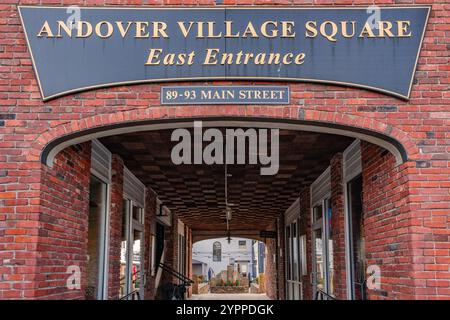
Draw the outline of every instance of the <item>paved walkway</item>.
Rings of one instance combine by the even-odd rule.
[[[222,294],[212,293],[208,293],[206,294],[202,294],[198,295],[194,294],[190,300],[270,300],[267,296],[266,294],[252,294],[248,293],[234,294]]]

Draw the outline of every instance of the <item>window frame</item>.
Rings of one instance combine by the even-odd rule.
[[[221,242],[217,241],[216,240],[213,244],[213,251],[212,249],[213,262],[222,262],[222,246]],[[216,250],[218,250],[219,253],[217,255]],[[216,245],[218,245],[217,249],[216,247]]]

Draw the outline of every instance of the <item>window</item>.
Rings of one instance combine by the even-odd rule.
[[[245,250],[247,249],[246,242],[245,240],[240,240],[239,239],[238,244],[240,250]]]
[[[140,223],[144,222],[143,221],[143,214],[142,216],[143,209],[138,207],[138,206],[133,205],[132,209],[132,213],[133,219]]]
[[[325,198],[321,200],[321,204],[316,205],[313,209],[313,219],[319,218],[319,220],[313,222],[313,243],[314,247],[313,252],[313,273],[314,295],[320,290],[330,295],[334,296],[335,292],[334,283],[334,257],[332,233],[332,210],[330,198]]]
[[[331,200],[326,198],[326,210],[327,214],[326,221],[326,233],[328,234],[327,241],[327,246],[326,251],[327,255],[328,273],[328,293],[335,296],[335,291],[334,284],[335,280],[334,279],[335,272],[334,271],[334,248],[333,248],[332,217],[333,211],[332,213]]]
[[[301,266],[301,275],[303,276],[307,275],[307,267],[306,244],[306,235],[301,235],[300,238],[300,242]]]
[[[286,264],[286,275],[288,280],[292,279],[291,278],[291,268],[290,257],[292,256],[291,251],[291,246],[290,248],[291,242],[291,238],[290,227],[289,224],[286,228],[285,234],[286,236],[286,256],[290,258],[289,259]]]
[[[141,285],[143,282],[143,255],[142,251],[143,247],[143,224],[135,218],[142,220],[142,215],[143,209],[134,204],[133,200],[125,199],[123,201],[123,226],[122,231],[120,280],[120,298],[126,298],[131,300],[135,298],[143,299],[143,286]]]
[[[297,281],[299,280],[298,273],[299,272],[298,261],[299,256],[298,252],[298,248],[297,227],[297,223],[295,222],[291,224],[291,238],[292,242],[291,246],[292,250],[292,280]]]
[[[216,262],[220,262],[222,257],[221,256],[221,243],[216,241],[216,242],[213,243],[213,261]]]

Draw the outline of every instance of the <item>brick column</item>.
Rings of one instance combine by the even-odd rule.
[[[346,285],[346,270],[345,247],[345,231],[344,208],[343,172],[343,157],[342,153],[338,153],[331,159],[331,195],[332,217],[331,222],[333,245],[333,257],[334,277],[333,282],[335,294],[338,299],[346,299],[347,290]]]
[[[172,225],[165,228],[165,264],[170,267],[176,270],[178,263],[178,218],[177,214],[172,212]],[[163,291],[165,284],[170,283],[178,283],[178,280],[173,276],[163,272],[162,279],[161,277],[160,287],[157,294],[158,298],[164,293]]]
[[[36,166],[41,170],[34,175],[29,175],[21,177],[23,183],[29,184],[31,191],[25,192],[12,202],[3,199],[0,203],[0,221],[5,227],[0,232],[0,299],[84,299],[84,292],[86,284],[87,247],[88,229],[89,199],[90,164],[91,144],[87,142],[64,149],[57,155],[52,168],[40,164]],[[66,273],[77,268],[81,270],[81,289],[69,289],[66,282],[73,273]],[[35,191],[39,185],[40,192]]]
[[[277,290],[278,272],[278,268],[277,264],[276,257],[279,253],[276,246],[276,239],[268,238],[265,242],[267,253],[265,261],[265,281],[266,293],[269,298],[275,300],[279,299]],[[273,225],[271,229],[275,231],[275,225]]]
[[[278,222],[277,224],[278,228],[277,232],[278,242],[278,248],[276,248],[276,253],[278,256],[278,263],[276,275],[276,279],[278,283],[278,300],[285,300],[285,283],[286,285],[285,270],[286,257],[285,246],[285,232],[284,217],[284,213],[282,213],[277,220]],[[280,256],[280,252],[283,254]]]
[[[122,159],[117,155],[113,155],[112,158],[111,196],[110,215],[110,223],[109,228],[110,232],[109,247],[109,263],[108,286],[108,295],[109,299],[118,299],[120,292],[120,272],[121,264],[120,259],[122,235],[123,213],[123,173],[124,167]]]
[[[189,279],[193,279],[193,275],[192,256],[192,249],[193,245],[192,240],[192,231],[189,227],[185,226],[186,234],[186,258],[187,272],[187,276]],[[188,297],[192,297],[192,286],[190,286],[188,290]]]
[[[423,251],[414,249],[416,239],[415,228],[410,226],[412,211],[408,204],[407,169],[407,164],[396,166],[394,157],[387,151],[377,146],[362,141],[363,192],[364,235],[365,239],[366,265],[378,266],[381,271],[381,289],[367,290],[369,299],[413,299],[418,282],[412,277],[415,263],[423,259]]]

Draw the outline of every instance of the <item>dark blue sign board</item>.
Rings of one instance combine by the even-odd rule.
[[[19,10],[40,88],[44,100],[79,91],[108,86],[152,82],[199,80],[258,80],[303,81],[361,87],[407,99],[410,94],[413,79],[430,9],[429,7],[384,7],[372,9],[365,7],[258,7],[172,8],[152,7],[130,8],[106,7],[82,7],[78,10],[64,7],[20,6]]]
[[[161,105],[186,105],[209,104],[263,104],[267,105],[274,104],[289,104],[290,99],[288,86],[166,86],[161,88]]]

